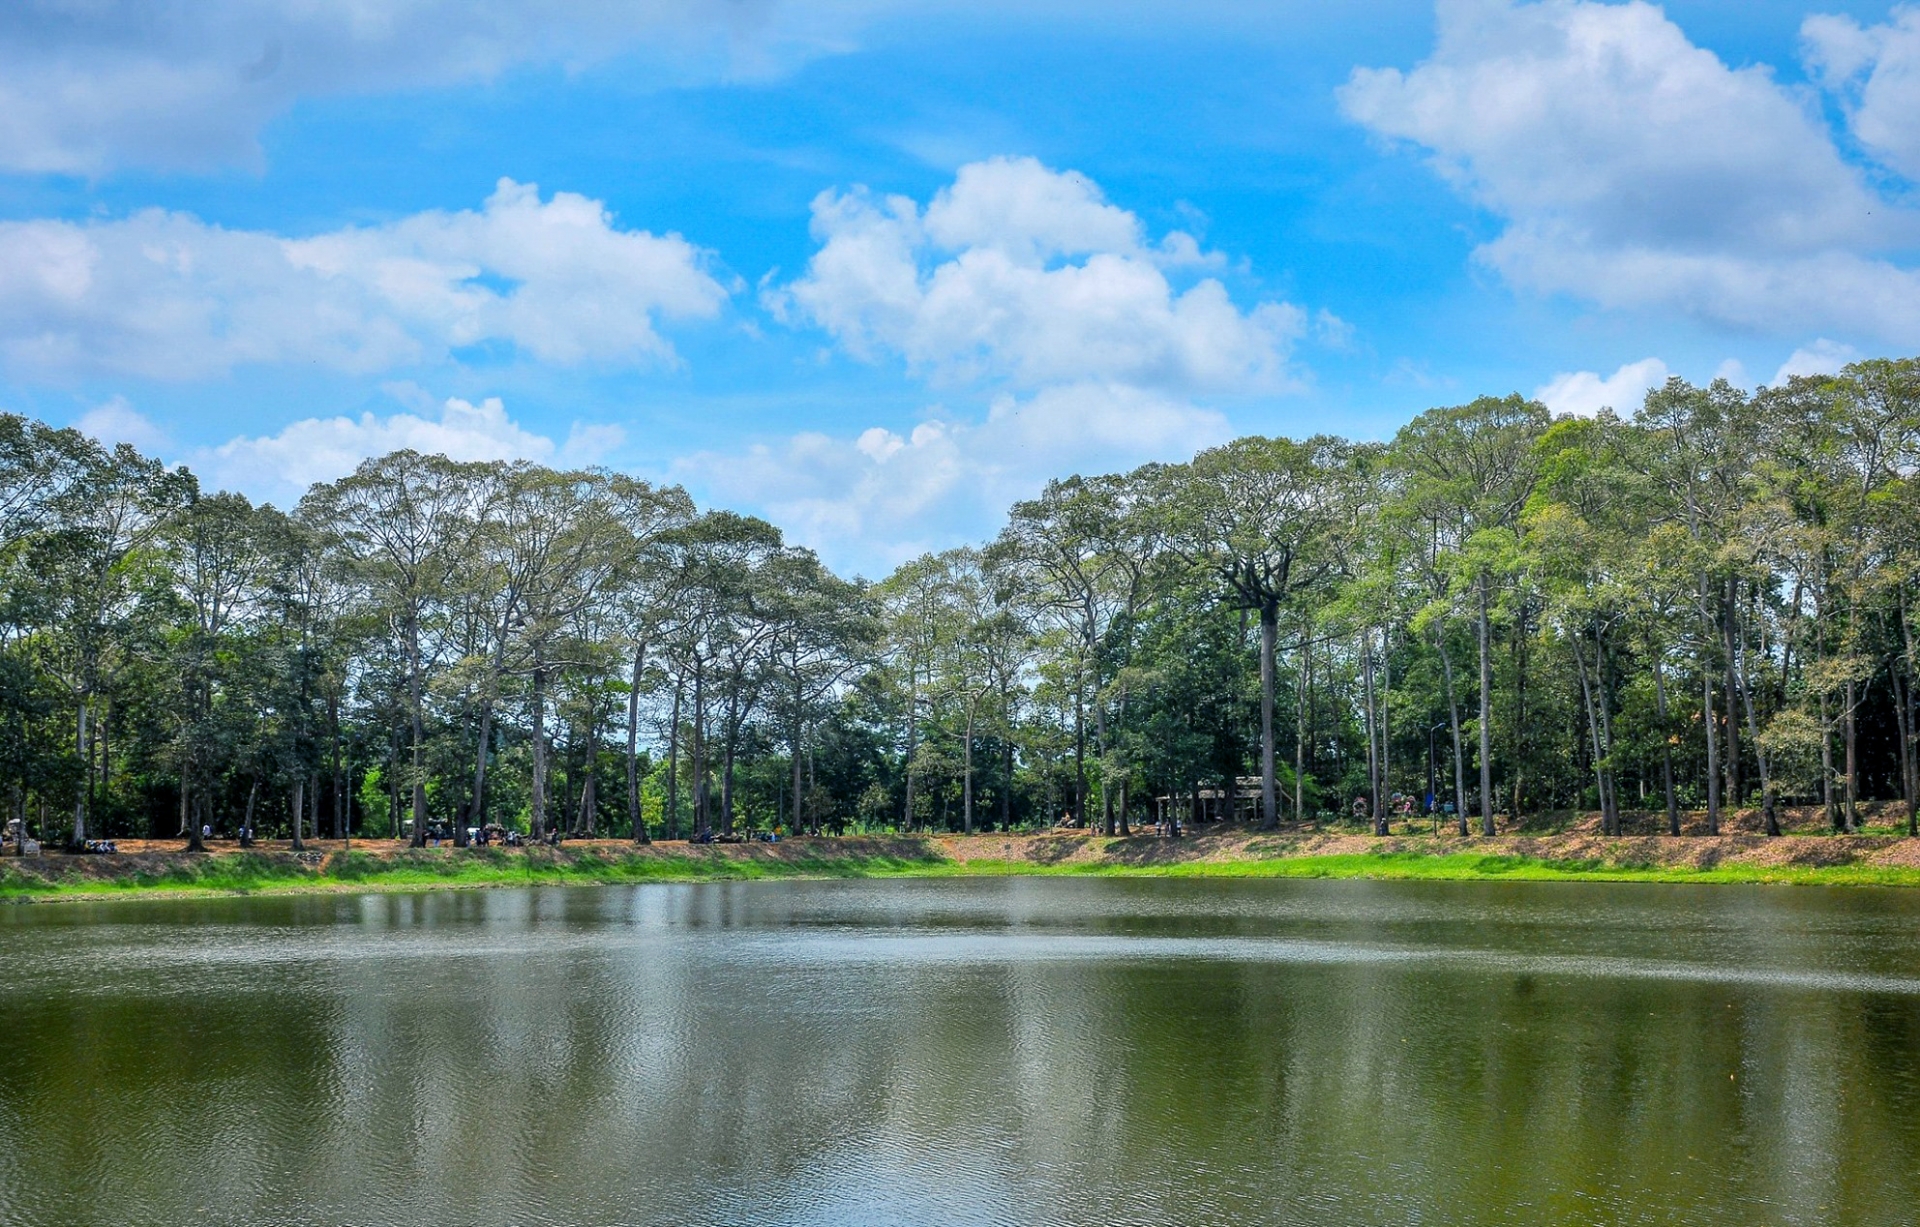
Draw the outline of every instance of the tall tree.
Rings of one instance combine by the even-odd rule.
[[[1515,395],[1502,398],[1484,397],[1463,406],[1429,410],[1401,429],[1392,443],[1393,461],[1404,475],[1408,498],[1419,513],[1446,527],[1455,545],[1450,561],[1467,591],[1475,622],[1478,669],[1479,802],[1483,835],[1495,834],[1492,749],[1492,619],[1498,590],[1517,565],[1517,521],[1532,492],[1536,476],[1536,441],[1549,425],[1551,416],[1542,404]]]
[[[1274,729],[1277,643],[1282,612],[1301,606],[1331,585],[1341,572],[1346,544],[1353,540],[1362,514],[1363,475],[1375,458],[1372,452],[1327,435],[1300,441],[1249,437],[1202,453],[1186,467],[1169,471],[1170,501],[1177,527],[1173,537],[1193,564],[1213,576],[1228,604],[1258,615],[1259,627],[1260,711],[1260,766],[1263,826],[1279,823]]]
[[[426,778],[424,759],[426,687],[432,646],[430,620],[449,594],[459,568],[469,560],[477,522],[473,502],[484,470],[438,457],[403,451],[363,462],[350,477],[312,489],[301,503],[301,516],[309,522],[323,525],[379,606],[404,662],[409,741],[411,841],[416,847],[425,844],[427,823]]]

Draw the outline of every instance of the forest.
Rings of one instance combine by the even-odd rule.
[[[1428,410],[1383,442],[1245,437],[1178,463],[1052,481],[985,544],[913,558],[882,579],[841,578],[770,524],[616,472],[394,453],[311,490],[289,511],[202,489],[190,471],[19,416],[0,415],[0,798],[23,828],[52,843],[256,830],[283,838],[425,838],[499,825],[538,837],[707,838],[745,831],[1030,830],[1069,822],[1114,834],[1231,807],[1260,824],[1359,822],[1380,834],[1412,813],[1470,836],[1543,813],[1596,814],[1600,832],[1721,833],[1737,818],[1776,834],[1790,809],[1844,834],[1887,812],[1914,834],[1920,675],[1920,359],[1871,361],[1753,391],[1670,379],[1629,416],[1561,417],[1518,395]]]

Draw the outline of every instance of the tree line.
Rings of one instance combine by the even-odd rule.
[[[1601,829],[1726,830],[1735,816],[1777,834],[1791,807],[1813,807],[1834,831],[1859,831],[1878,802],[1900,801],[1914,834],[1920,665],[1913,620],[1920,564],[1920,359],[1873,361],[1755,391],[1669,379],[1630,416],[1560,417],[1519,395],[1430,410],[1385,442],[1245,437],[1180,463],[1053,481],[986,544],[917,557],[879,581],[841,578],[772,525],[618,473],[393,453],[310,490],[290,512],[202,489],[190,471],[18,416],[0,415],[0,789],[12,817],[49,840],[234,831],[425,838],[498,824],[539,836],[704,837],[779,826],[792,830],[1017,829],[1068,820],[1123,835],[1147,821],[1240,805],[1264,824],[1359,819],[1381,834],[1405,807],[1445,814],[1461,835],[1538,812],[1598,812]]]

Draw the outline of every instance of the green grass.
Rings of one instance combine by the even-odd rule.
[[[1458,881],[1593,881],[1720,884],[1757,883],[1920,887],[1920,868],[1866,865],[1796,866],[1718,865],[1710,868],[1615,864],[1594,860],[1555,860],[1519,856],[1458,853],[1381,852],[1377,853],[1287,857],[1211,862],[1196,861],[1151,865],[1099,863],[1057,865],[974,861],[963,873],[1114,877],[1364,879]]]
[[[1017,860],[953,861],[930,851],[925,857],[879,855],[855,851],[789,858],[680,853],[608,854],[594,851],[558,856],[541,849],[510,851],[498,848],[405,852],[383,858],[353,851],[336,855],[321,866],[250,853],[213,857],[182,857],[160,870],[141,869],[108,878],[74,873],[48,879],[0,861],[0,899],[91,899],[161,895],[281,893],[322,890],[400,890],[545,884],[600,884],[788,879],[933,878],[1004,876],[1159,878],[1290,878],[1485,881],[1598,881],[1672,883],[1784,883],[1830,885],[1920,886],[1920,868],[1848,864],[1830,866],[1725,864],[1702,868],[1456,852],[1386,851],[1360,854],[1292,856],[1282,847],[1246,859],[1155,863],[1100,861],[1054,864]]]
[[[921,859],[866,855],[845,855],[769,860],[674,854],[609,856],[593,852],[557,857],[539,851],[515,852],[489,848],[458,852],[400,853],[386,858],[351,852],[334,855],[322,866],[309,867],[287,859],[243,854],[179,860],[156,873],[142,869],[108,878],[74,873],[44,877],[0,861],[0,899],[104,898],[174,894],[249,894],[361,888],[371,890],[559,884],[600,884],[808,878],[902,877],[950,872],[955,866],[943,858]]]

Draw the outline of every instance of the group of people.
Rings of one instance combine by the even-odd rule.
[[[688,842],[694,844],[756,842],[779,843],[782,837],[782,829],[777,826],[762,832],[757,832],[750,829],[743,833],[716,833],[710,829],[697,831],[689,836]]]
[[[1397,791],[1390,793],[1385,810],[1389,816],[1411,818],[1416,810],[1417,800],[1412,794],[1404,794]],[[1372,802],[1365,793],[1356,796],[1352,804],[1351,811],[1356,820],[1364,820],[1372,813]],[[1450,804],[1446,807],[1450,813],[1452,808]]]

